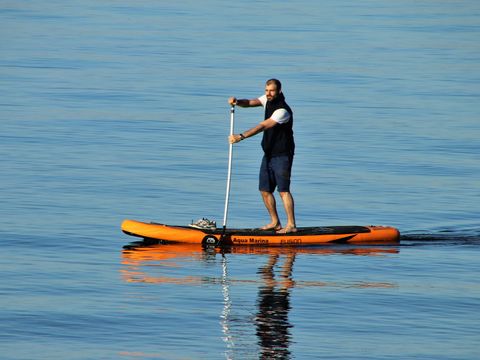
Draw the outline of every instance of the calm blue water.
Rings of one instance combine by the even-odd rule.
[[[220,1],[26,1],[4,1],[0,7],[0,162],[0,238],[2,243],[0,299],[0,350],[2,359],[462,359],[478,359],[480,352],[480,205],[480,85],[480,3],[476,1],[247,1],[231,3]],[[287,100],[294,109],[297,150],[293,183],[298,225],[382,224],[395,226],[403,233],[400,246],[367,248],[335,247],[297,250],[235,250],[225,255],[177,246],[123,247],[135,240],[121,233],[120,224],[124,218],[180,224],[205,216],[222,222],[228,149],[228,96],[251,97],[261,95],[266,78],[281,78]],[[260,136],[235,145],[229,226],[261,226],[268,220],[256,189]],[[260,109],[238,109],[235,127],[242,132],[262,120]]]

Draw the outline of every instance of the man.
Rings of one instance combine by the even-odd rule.
[[[240,134],[234,134],[229,137],[230,144],[240,142],[263,131],[262,146],[264,153],[260,170],[259,187],[263,200],[271,219],[270,223],[260,229],[265,230],[274,230],[280,233],[289,233],[297,231],[294,210],[294,201],[290,191],[290,178],[295,146],[293,135],[293,112],[286,102],[281,87],[280,81],[276,79],[271,79],[266,82],[264,95],[259,98],[251,99],[238,99],[234,97],[229,98],[229,104],[244,107],[252,107],[263,106],[265,110],[264,120],[254,127]],[[274,195],[275,188],[278,188],[287,216],[287,225],[282,228],[276,207],[276,201]]]

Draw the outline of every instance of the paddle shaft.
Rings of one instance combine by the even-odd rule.
[[[220,240],[222,240],[225,234],[227,222],[228,213],[228,209],[230,193],[231,177],[232,166],[233,148],[233,144],[230,142],[229,147],[228,167],[227,180],[226,189],[225,202],[224,211],[222,236]],[[235,105],[232,105],[230,109],[230,135],[233,135],[234,131],[234,123]]]

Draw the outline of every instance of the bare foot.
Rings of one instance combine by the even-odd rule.
[[[260,230],[264,231],[275,230],[273,231],[278,231],[282,229],[281,224],[277,223],[279,224],[269,224],[264,226],[260,228]]]
[[[277,231],[278,234],[282,234],[293,233],[297,232],[297,228],[294,226],[287,226],[284,228],[282,228]]]

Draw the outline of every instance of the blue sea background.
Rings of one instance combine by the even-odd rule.
[[[0,5],[0,162],[0,237],[2,245],[0,295],[0,351],[2,359],[428,359],[478,359],[480,355],[480,160],[480,2],[475,0],[365,1],[165,1],[141,0],[5,1]],[[262,95],[265,79],[279,77],[295,114],[296,153],[292,187],[299,226],[380,224],[398,227],[402,234],[401,245],[381,247],[326,247],[298,250],[238,250],[223,254],[174,246],[131,247],[132,238],[120,232],[123,218],[183,225],[204,216],[222,222],[228,159],[229,96],[252,98]],[[259,136],[235,145],[228,225],[234,227],[260,227],[268,220],[257,190],[257,175],[261,153]],[[238,133],[262,121],[262,109],[237,109],[234,123]]]

